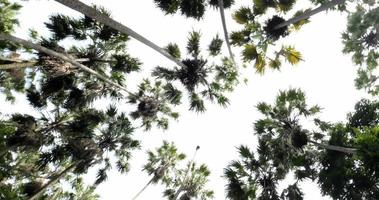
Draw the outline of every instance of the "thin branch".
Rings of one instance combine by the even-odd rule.
[[[112,28],[121,32],[122,33],[127,34],[132,37],[144,44],[153,49],[167,58],[174,62],[178,65],[182,67],[186,67],[183,63],[172,56],[163,49],[157,45],[141,35],[124,25],[119,22],[116,21],[104,14],[103,14],[94,8],[87,5],[77,0],[55,0],[58,2],[70,8],[79,12],[100,22]]]
[[[107,77],[85,66],[71,58],[63,54],[54,51],[50,49],[46,48],[42,46],[14,36],[6,34],[0,34],[0,40],[5,40],[20,44],[26,47],[31,48],[37,51],[45,53],[51,56],[57,57],[58,58],[73,65],[74,66],[79,68],[93,75],[107,83],[115,87],[123,90],[132,95],[132,93],[130,92],[124,87],[114,82]]]
[[[224,9],[224,5],[223,0],[218,0],[218,4],[220,12],[221,19],[223,28],[224,36],[225,40],[228,50],[230,58],[233,63],[236,68],[237,66],[234,57],[234,56],[231,49],[231,45],[229,39],[228,32],[226,24]]]
[[[291,19],[276,26],[275,29],[277,29],[293,24],[305,19],[307,19],[313,15],[331,8],[339,4],[341,4],[345,2],[347,0],[332,0],[318,7],[317,8],[306,12],[301,15],[298,16]]]

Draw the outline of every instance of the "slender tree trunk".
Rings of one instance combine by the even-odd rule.
[[[133,197],[132,200],[136,200],[141,193],[143,193],[148,186],[151,185],[151,184],[154,180],[155,177],[152,177],[148,183]]]
[[[183,63],[180,61],[176,59],[164,50],[154,43],[150,41],[141,35],[124,25],[101,13],[97,10],[77,0],[55,0],[58,2],[66,6],[98,21],[106,25],[123,33],[127,34],[132,37],[158,52],[175,63],[180,66],[185,67]]]
[[[39,198],[46,190],[49,187],[57,182],[65,176],[72,170],[81,162],[79,161],[76,162],[72,164],[47,183],[36,193],[31,197],[27,200],[35,200]]]
[[[183,187],[181,186],[177,191],[174,196],[173,200],[177,200],[177,199],[182,191],[183,191]]]
[[[230,58],[233,63],[236,68],[237,66],[234,57],[233,53],[232,52],[230,43],[229,36],[226,24],[224,9],[224,5],[223,0],[218,0],[218,4],[220,12],[221,19],[223,28],[224,36],[225,40],[228,50]]]
[[[34,60],[24,61],[20,61],[8,60],[14,63],[4,64],[0,64],[0,70],[16,69],[23,68],[32,67],[36,67],[38,62],[39,61]],[[91,61],[105,63],[111,63],[116,62],[118,61],[112,60],[106,60],[94,59],[92,60],[88,58],[77,58],[79,59],[75,59],[75,61],[81,63]],[[0,60],[2,60],[1,58]]]
[[[336,151],[348,154],[355,154],[357,151],[358,150],[354,148],[340,147],[342,146],[329,145],[320,143],[313,141],[308,141],[311,143],[315,145],[316,146],[326,149],[334,151]]]
[[[333,7],[337,5],[345,2],[347,0],[332,0],[322,5],[317,8],[304,13],[305,14],[300,15],[289,20],[276,26],[275,29],[278,29],[295,23],[308,18],[320,12],[324,11]]]
[[[186,182],[186,181],[188,174],[191,170],[193,167],[194,160],[196,156],[198,149],[199,151],[199,146],[197,146],[193,157],[190,162],[188,170],[187,170],[183,180],[184,185]],[[182,191],[183,191],[184,187],[182,184],[176,192],[173,198],[173,200],[177,200],[177,199]]]
[[[1,34],[0,32],[0,40],[5,40],[20,44],[26,47],[31,48],[40,52],[42,52],[48,54],[48,55],[56,57],[73,65],[74,66],[79,68],[93,75],[107,83],[115,87],[123,90],[130,94],[132,94],[124,87],[114,82],[107,77],[85,66],[71,58],[63,54],[54,51],[37,44],[35,44],[26,40],[24,40],[20,38],[15,37],[11,35],[5,34]]]
[[[2,70],[17,69],[31,67],[35,67],[37,63],[37,61],[33,61],[29,62],[18,62],[7,64],[1,64],[0,66],[0,70]]]

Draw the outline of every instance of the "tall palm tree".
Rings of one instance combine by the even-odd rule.
[[[131,199],[136,200],[140,194],[144,192],[149,185],[158,183],[160,181],[165,184],[169,184],[170,180],[170,175],[176,167],[177,163],[181,161],[185,158],[185,154],[177,152],[177,149],[173,143],[169,143],[166,141],[164,141],[162,146],[158,148],[155,152],[151,151],[147,152],[149,157],[148,162],[144,165],[143,170],[147,172],[150,175],[152,175],[152,177],[148,183]]]
[[[225,188],[226,192],[227,198],[233,200],[252,200],[256,199],[263,200],[268,199],[279,200],[279,195],[277,191],[277,186],[278,182],[284,178],[276,176],[276,168],[267,160],[261,158],[260,156],[256,159],[254,152],[250,150],[247,146],[242,146],[242,145],[238,147],[239,159],[231,162],[224,170],[224,176],[227,180],[227,184]],[[301,192],[299,195],[302,196]]]
[[[77,0],[55,0],[58,2],[68,7],[81,13],[102,23],[110,27],[123,33],[127,34],[146,45],[164,56],[174,62],[179,66],[184,66],[183,63],[178,60],[169,54],[163,49],[157,45],[136,32],[122,24],[112,19],[106,15],[103,14],[94,8],[91,7]]]
[[[275,29],[279,29],[296,23],[300,21],[305,20],[318,13],[321,12],[325,11],[345,2],[347,1],[345,0],[332,0],[328,2],[323,4],[320,6],[312,10],[306,11],[302,14],[288,20],[282,23],[278,24],[275,28]]]
[[[26,47],[31,48],[49,55],[60,59],[73,65],[74,66],[79,68],[89,73],[94,75],[105,82],[115,87],[123,90],[127,92],[128,93],[130,93],[126,88],[111,80],[107,77],[87,67],[71,58],[67,57],[67,56],[37,44],[35,44],[31,42],[11,35],[0,33],[0,40],[10,41],[15,43],[20,44]]]
[[[39,198],[46,190],[48,188],[52,185],[56,183],[63,178],[75,168],[81,162],[79,161],[78,161],[71,164],[66,168],[59,173],[47,183],[40,188],[35,194],[31,196],[28,200],[35,200]]]
[[[237,67],[234,57],[234,55],[232,51],[230,42],[229,37],[229,35],[226,24],[224,8],[224,0],[218,0],[218,8],[219,6],[220,15],[222,23],[224,35],[225,41],[228,49],[229,55],[230,58],[234,65]]]

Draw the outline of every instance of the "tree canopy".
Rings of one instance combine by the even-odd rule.
[[[5,115],[0,107],[0,199],[18,200],[69,199],[100,200],[95,188],[108,179],[109,170],[115,169],[124,174],[131,169],[130,160],[134,152],[138,151],[144,143],[134,133],[141,131],[148,132],[155,128],[167,130],[175,120],[180,120],[180,108],[184,107],[188,112],[205,113],[210,103],[225,107],[233,103],[228,97],[248,76],[239,66],[252,68],[263,77],[268,69],[280,71],[284,64],[301,66],[306,57],[285,39],[311,22],[313,16],[325,11],[339,12],[347,17],[346,31],[341,34],[342,52],[350,55],[357,68],[356,88],[367,93],[367,97],[356,103],[354,111],[347,113],[346,121],[330,122],[322,119],[319,115],[323,109],[317,105],[308,105],[305,91],[298,87],[280,91],[273,103],[262,102],[255,105],[262,117],[254,120],[253,132],[258,144],[256,149],[247,145],[236,147],[239,157],[226,166],[218,166],[224,169],[226,198],[234,200],[303,199],[302,183],[306,180],[317,183],[323,195],[336,199],[379,199],[379,87],[378,83],[379,35],[379,2],[372,0],[357,1],[331,0],[312,0],[306,3],[313,6],[299,8],[300,0],[254,0],[241,7],[235,0],[155,0],[150,2],[167,17],[181,17],[201,23],[207,11],[214,8],[220,11],[220,24],[224,34],[215,33],[211,40],[205,41],[200,30],[194,29],[182,37],[186,42],[185,49],[181,49],[175,40],[162,47],[115,19],[107,8],[97,5],[89,5],[78,0],[54,0],[55,3],[77,11],[78,15],[55,13],[43,22],[48,33],[33,29],[29,30],[28,38],[19,38],[18,28],[20,20],[17,15],[22,11],[23,1],[0,0],[0,97],[13,104],[19,100],[28,102],[33,112],[15,112]],[[162,197],[169,200],[214,199],[214,193],[208,182],[211,173],[207,164],[198,164],[196,155],[201,147],[196,146],[193,158],[183,162],[186,157],[173,142],[164,141],[161,147],[147,152],[148,159],[142,168],[151,178],[139,193],[135,192],[135,200],[151,184],[163,185]],[[156,64],[149,73],[141,73],[145,67],[143,59],[133,56],[128,46],[129,40],[136,40],[162,55],[162,59],[168,59],[171,65]],[[90,185],[83,180],[90,170],[96,170],[96,178]],[[242,28],[228,32],[226,20],[233,20]],[[136,74],[144,77],[141,81],[133,81]],[[233,16],[226,16],[224,9],[230,10]],[[223,48],[228,49],[228,54],[224,54]],[[285,189],[278,187],[286,183]],[[99,101],[102,106],[96,106]]]

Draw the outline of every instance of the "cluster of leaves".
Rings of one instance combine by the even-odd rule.
[[[272,15],[270,10],[273,9],[277,11],[276,13],[283,13],[284,16],[290,11],[291,11],[296,2],[295,0],[288,1],[254,0],[254,3],[252,7],[243,6],[234,12],[233,17],[236,22],[244,26],[243,30],[232,32],[230,37],[231,41],[231,44],[242,47],[242,55],[243,61],[248,63],[255,60],[255,69],[260,73],[264,73],[267,67],[278,70],[280,68],[283,58],[292,65],[294,65],[300,62],[302,58],[301,53],[296,50],[292,47],[287,45],[282,46],[280,50],[274,50],[277,40],[286,37],[293,30],[299,30],[301,26],[309,22],[308,19],[304,19],[288,26],[278,27],[287,20],[278,15]],[[305,12],[303,9],[295,13],[293,17],[299,16]]]
[[[365,89],[373,95],[379,95],[379,83],[378,85],[379,74],[377,69],[378,65],[379,53],[378,49],[379,45],[379,6],[376,2],[372,2],[370,3],[357,5],[356,10],[349,13],[348,22],[346,31],[342,34],[342,38],[344,45],[343,53],[352,53],[353,62],[360,66],[356,80],[356,87],[359,89]]]
[[[19,24],[19,22],[16,17],[17,13],[21,9],[21,5],[15,3],[8,0],[1,0],[0,3],[0,11],[1,15],[0,24],[0,33],[12,33],[17,25]],[[9,42],[5,41],[0,41],[0,50],[15,50],[17,47],[17,45],[11,44]],[[1,52],[0,55],[1,57],[3,52]]]
[[[151,176],[153,176],[149,184],[161,182],[166,188],[164,194],[169,200],[184,199],[191,199],[193,198],[206,200],[213,198],[213,191],[205,189],[205,186],[208,181],[208,177],[211,173],[205,165],[196,166],[193,160],[189,161],[185,168],[181,168],[177,165],[186,158],[185,154],[178,152],[174,144],[164,141],[163,145],[154,151],[148,151],[148,162],[144,166],[144,170]],[[198,150],[198,146],[196,150]]]
[[[151,129],[154,122],[159,128],[168,129],[169,123],[168,117],[175,119],[178,119],[180,113],[173,112],[171,106],[179,105],[182,94],[182,92],[176,88],[170,83],[163,84],[161,81],[156,81],[155,83],[151,83],[149,80],[145,79],[138,87],[138,92],[130,94],[128,98],[128,102],[132,104],[137,104],[137,109],[130,114],[133,119],[142,119],[142,126],[147,130]]]
[[[198,20],[202,19],[205,13],[207,6],[216,7],[217,9],[218,5],[218,0],[154,0],[155,4],[166,14],[174,14],[178,12],[180,10],[181,14],[189,18],[193,18]],[[234,0],[223,0],[224,8],[229,8],[234,4]]]
[[[234,87],[238,84],[238,71],[233,65],[231,61],[226,58],[221,58],[221,64],[209,64],[208,60],[201,56],[200,43],[200,33],[194,31],[189,34],[187,45],[187,51],[191,58],[182,59],[179,47],[175,44],[170,44],[164,49],[173,56],[181,60],[185,67],[175,67],[172,69],[158,66],[153,70],[152,75],[158,78],[163,79],[169,82],[178,81],[183,85],[188,94],[190,102],[190,110],[194,110],[198,112],[202,112],[205,111],[204,98],[208,99],[212,102],[216,102],[222,106],[226,106],[229,102],[228,98],[226,97],[224,93],[233,91]],[[211,42],[208,47],[209,53],[212,57],[218,56],[222,45],[222,41],[217,35]],[[178,102],[180,102],[180,98],[177,98]]]
[[[259,103],[257,108],[266,117],[255,122],[255,133],[258,137],[258,143],[257,156],[245,146],[239,146],[240,160],[232,162],[225,170],[225,176],[228,181],[227,189],[228,199],[303,199],[303,195],[297,184],[304,180],[309,179],[318,183],[323,195],[328,195],[335,199],[355,199],[359,198],[370,199],[375,199],[379,197],[379,189],[377,183],[379,179],[377,175],[379,158],[378,149],[379,142],[378,131],[379,109],[377,101],[362,100],[356,104],[356,111],[348,115],[349,122],[345,124],[340,123],[331,124],[314,117],[321,109],[317,106],[307,107],[304,93],[299,90],[291,89],[279,93],[273,105],[265,103]],[[280,196],[276,188],[277,184],[285,179],[293,172],[296,182],[283,191]],[[308,120],[312,117],[317,130],[310,130],[303,127],[301,123]]]
[[[297,181],[283,190],[280,196],[277,191],[278,177],[275,176],[276,172],[276,168],[271,165],[267,160],[256,159],[254,153],[246,146],[238,146],[239,160],[233,161],[227,167],[224,172],[225,177],[228,181],[226,189],[227,198],[235,200],[239,199],[248,200],[258,199],[261,200],[270,199],[274,200],[285,199],[302,199],[303,194],[299,188]]]

